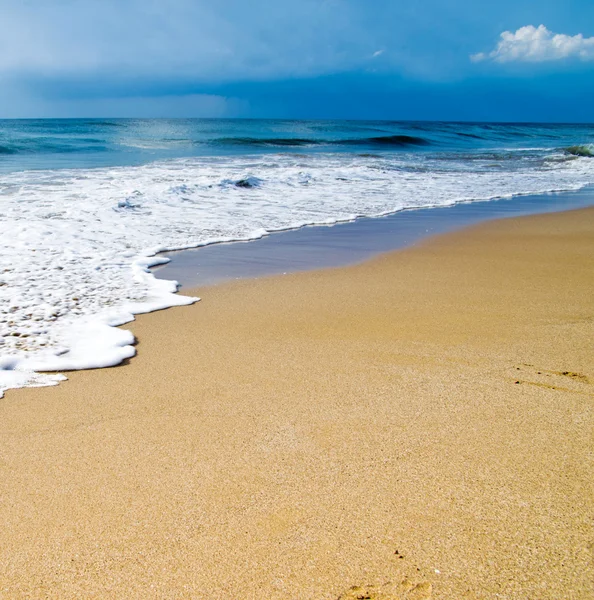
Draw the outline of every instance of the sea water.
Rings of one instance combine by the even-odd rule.
[[[434,207],[520,195],[578,189],[594,182],[594,125],[552,125],[312,121],[203,120],[84,120],[0,121],[0,392],[11,387],[55,384],[64,377],[55,372],[115,365],[135,354],[133,334],[115,327],[133,319],[134,314],[197,301],[177,293],[177,282],[157,280],[148,269],[169,259],[158,256],[161,251],[188,248],[224,241],[256,239],[270,232],[313,224],[331,224],[364,216],[378,216],[406,209]]]

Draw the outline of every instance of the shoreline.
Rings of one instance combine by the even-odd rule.
[[[400,250],[435,236],[457,231],[491,220],[574,210],[594,205],[594,184],[577,189],[542,193],[519,194],[510,198],[505,197],[476,201],[461,201],[450,205],[403,209],[383,215],[369,217],[363,216],[326,225],[305,225],[290,229],[270,231],[261,238],[218,242],[196,247],[162,252],[157,255],[170,260],[166,263],[157,265],[151,272],[158,279],[179,281],[181,288],[194,288],[236,280],[298,272],[355,265],[385,253]]]
[[[200,304],[138,316],[128,327],[138,337],[138,354],[130,363],[110,369],[69,373],[69,380],[56,388],[9,390],[1,406],[1,464],[6,500],[0,507],[3,521],[0,585],[7,597],[104,597],[355,598],[358,592],[374,598],[594,597],[590,519],[594,508],[592,453],[592,308],[594,240],[594,207],[575,211],[493,221],[423,241],[418,245],[353,266],[226,283],[202,289]]]

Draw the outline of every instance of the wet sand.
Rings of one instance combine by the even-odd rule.
[[[417,247],[385,255],[358,266],[236,282],[199,290],[200,304],[143,316],[130,326],[139,339],[138,356],[122,367],[74,374],[60,387],[9,391],[0,405],[0,596],[8,598],[203,598],[256,599],[594,598],[594,404],[594,208],[570,212],[502,220],[428,240]]]
[[[527,195],[483,201],[463,202],[449,206],[404,210],[381,217],[366,217],[330,226],[310,226],[273,233],[260,239],[244,243],[218,243],[199,248],[164,253],[160,255],[173,259],[170,263],[152,269],[158,278],[178,280],[184,288],[196,288],[238,279],[253,278],[309,270],[348,266],[374,258],[379,254],[402,249],[417,243],[428,237],[455,231],[495,219],[565,211],[589,207],[594,204],[594,186],[574,191]]]

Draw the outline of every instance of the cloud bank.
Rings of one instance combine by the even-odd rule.
[[[471,55],[471,61],[476,62],[491,60],[499,63],[516,62],[541,62],[554,61],[572,58],[580,59],[584,61],[594,60],[594,37],[585,38],[582,34],[571,36],[564,34],[556,34],[549,30],[543,25],[536,27],[529,25],[520,28],[515,32],[506,31],[500,34],[501,39],[494,50],[488,53],[480,53]]]
[[[335,72],[363,65],[367,57],[379,46],[375,36],[359,24],[358,5],[345,0],[305,0],[286,2],[258,0],[248,3],[237,0],[171,0],[164,2],[141,0],[32,0],[20,2],[0,0],[0,76],[32,80],[73,79],[81,77],[121,78],[140,77],[211,81],[265,80],[283,77],[303,77]]]

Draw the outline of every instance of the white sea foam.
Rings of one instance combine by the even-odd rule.
[[[458,202],[549,191],[575,189],[594,182],[594,160],[579,158],[571,161],[523,165],[521,161],[512,169],[476,167],[475,171],[465,162],[454,163],[432,158],[384,158],[337,154],[299,155],[284,154],[255,157],[192,158],[131,167],[21,172],[0,177],[0,236],[3,244],[0,259],[0,392],[12,387],[52,385],[65,378],[53,372],[115,365],[135,354],[133,334],[114,327],[130,321],[135,314],[194,302],[198,299],[176,294],[177,283],[154,279],[148,268],[164,260],[156,256],[160,251],[198,246],[214,242],[258,238],[268,232],[311,224],[326,224],[417,207],[449,205]]]

